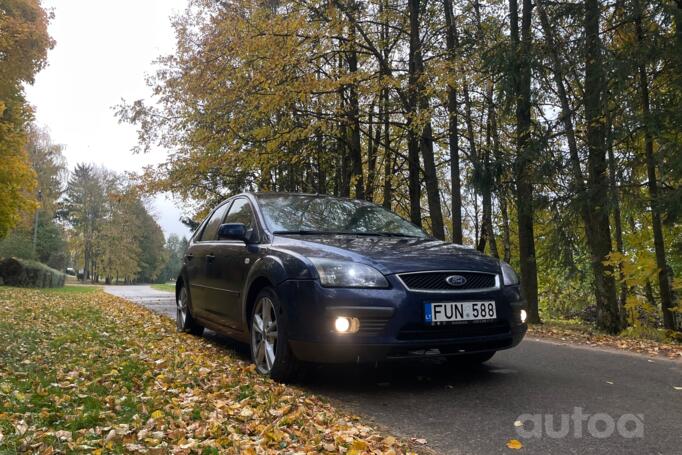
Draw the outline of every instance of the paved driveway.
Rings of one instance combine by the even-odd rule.
[[[631,454],[635,455],[682,454],[682,388],[682,363],[619,352],[527,339],[516,349],[500,352],[483,367],[472,369],[457,369],[433,360],[383,366],[319,366],[311,369],[302,386],[404,437],[425,438],[428,447],[445,454]],[[105,290],[143,305],[168,316],[175,317],[173,296],[146,286],[111,286]],[[226,349],[237,349],[244,357],[248,351],[224,338],[210,333],[206,336]],[[521,418],[524,422],[523,432],[540,437],[521,438],[514,424]],[[513,438],[522,440],[523,448],[515,451],[506,447],[506,442]],[[643,423],[644,437],[635,436]],[[619,420],[625,431],[617,430]]]

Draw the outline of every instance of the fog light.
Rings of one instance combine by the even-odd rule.
[[[354,333],[358,331],[359,327],[359,321],[357,318],[353,318],[340,316],[335,319],[334,324],[335,330],[339,333]]]
[[[520,319],[522,323],[525,323],[527,318],[527,314],[526,310],[522,309],[520,311]]]
[[[350,329],[351,324],[349,319],[345,317],[338,317],[335,321],[335,327],[338,332],[344,333],[349,331]]]

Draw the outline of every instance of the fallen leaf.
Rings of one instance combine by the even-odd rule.
[[[54,436],[63,441],[71,441],[72,439],[72,433],[69,431],[63,430],[59,430],[54,433]]]
[[[506,444],[506,445],[509,449],[518,450],[522,448],[524,446],[523,445],[519,440],[515,439],[510,439]]]
[[[26,452],[47,455],[68,452],[103,454],[119,451],[148,454],[213,452],[306,454],[321,452],[351,455],[393,455],[410,453],[406,441],[380,432],[358,417],[343,412],[303,390],[272,382],[256,372],[254,365],[204,340],[177,333],[173,321],[134,304],[98,291],[86,295],[0,287],[0,310],[6,303],[2,318],[17,328],[15,337],[0,330],[0,345],[11,357],[30,360],[31,365],[40,365],[46,377],[55,377],[48,383],[27,381],[28,373],[22,371],[0,372],[0,422],[7,422],[9,426],[0,426],[5,433],[11,431],[13,440],[21,438]],[[100,408],[97,424],[72,433],[64,430],[93,416],[86,403],[91,400]],[[38,347],[28,352],[23,332],[38,341]],[[34,397],[48,397],[53,406],[33,406]],[[80,314],[78,324],[73,324],[72,314]],[[414,444],[427,444],[425,439],[415,439]],[[7,444],[5,434],[0,433],[1,442]],[[56,423],[35,425],[36,421]]]
[[[20,421],[13,426],[15,426],[15,430],[17,435],[20,436],[24,435],[28,429],[28,425],[22,420]]]

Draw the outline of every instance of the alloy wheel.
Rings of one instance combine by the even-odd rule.
[[[188,298],[186,289],[183,286],[180,291],[178,299],[176,301],[176,306],[177,310],[176,319],[177,328],[180,330],[184,330],[186,327],[187,316],[188,310]]]
[[[252,320],[252,334],[251,345],[254,361],[259,372],[265,374],[269,373],[276,359],[278,334],[277,329],[277,316],[273,302],[269,297],[262,297],[256,304],[254,314]]]

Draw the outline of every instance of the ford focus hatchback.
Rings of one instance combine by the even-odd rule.
[[[250,344],[252,358],[259,372],[281,381],[289,380],[303,362],[373,362],[436,354],[475,364],[490,359],[496,351],[516,346],[527,332],[525,304],[521,297],[518,278],[508,264],[465,247],[434,239],[414,225],[382,207],[363,201],[319,195],[279,193],[245,193],[228,199],[213,210],[192,236],[176,286],[177,329],[201,335],[205,327]]]

